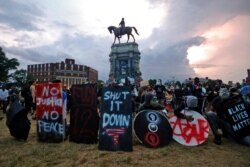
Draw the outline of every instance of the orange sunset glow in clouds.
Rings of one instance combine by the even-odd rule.
[[[242,47],[245,45],[250,44],[249,32],[250,26],[250,16],[243,16],[241,17],[237,17],[231,20],[220,26],[211,29],[202,34],[206,39],[204,43],[199,46],[194,46],[189,48],[187,57],[189,60],[190,65],[194,67],[195,72],[201,76],[209,76],[213,78],[223,78],[226,80],[234,80],[235,76],[239,75],[236,80],[241,81],[240,77],[246,75],[246,67],[250,68],[250,64],[248,60],[250,59],[250,48]],[[213,66],[209,65],[213,64]],[[242,74],[241,76],[238,74]]]

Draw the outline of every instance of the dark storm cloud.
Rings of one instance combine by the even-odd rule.
[[[214,26],[218,26],[223,24],[229,20],[239,15],[250,14],[250,1],[248,0],[231,1],[225,0],[212,0],[208,1],[192,0],[170,0],[168,1],[163,1],[169,9],[166,14],[165,18],[162,20],[161,27],[154,30],[152,38],[150,40],[168,41],[168,43],[172,43],[172,41],[178,40],[181,38],[191,37],[194,33],[198,33],[204,29],[208,29]]]
[[[187,51],[190,46],[198,46],[207,40],[203,38],[196,38],[197,34],[201,34],[213,27],[220,26],[239,15],[245,15],[250,13],[250,1],[248,0],[231,1],[225,0],[213,0],[209,1],[191,0],[156,0],[157,4],[164,3],[170,9],[166,10],[166,16],[162,21],[161,26],[153,30],[152,34],[148,39],[141,41],[143,49],[142,53],[143,53],[141,62],[142,72],[145,79],[154,77],[166,79],[171,77],[180,78],[194,77],[195,75],[193,68],[202,68],[215,67],[212,61],[202,65],[190,66],[187,57]],[[156,1],[149,0],[153,5]],[[148,49],[144,46],[151,47],[152,45],[152,49]]]
[[[78,33],[74,33],[76,34],[70,35],[65,34],[60,38],[52,45],[45,45],[37,47],[30,48],[8,47],[3,47],[7,55],[11,55],[15,57],[19,60],[23,67],[21,68],[27,68],[27,64],[35,64],[55,62],[60,62],[65,60],[65,58],[71,58],[76,60],[76,64],[81,64],[89,66],[99,71],[99,75],[100,79],[106,80],[108,78],[109,68],[109,56],[110,48],[112,41],[109,39],[92,36],[88,36]]]
[[[60,50],[68,55],[73,57],[76,61],[76,63],[81,64],[83,64],[91,67],[99,71],[100,80],[101,79],[105,80],[108,78],[109,68],[109,57],[111,45],[112,43],[111,38],[108,38],[96,36],[91,36],[78,33],[76,33],[72,36],[63,35],[62,38],[58,40],[55,44],[59,50]]]
[[[37,21],[43,16],[43,12],[35,5],[31,3],[26,3],[21,1],[9,0],[0,0],[0,24],[6,24],[11,27],[17,30],[29,30],[27,31],[34,30],[39,30],[35,23]]]
[[[211,68],[217,66],[211,61],[208,63],[194,65],[190,66],[187,57],[187,51],[190,46],[199,46],[207,40],[199,36],[210,29],[224,24],[228,21],[240,15],[249,15],[250,11],[250,0],[211,0],[207,1],[195,0],[148,0],[151,4],[150,8],[155,8],[164,3],[167,7],[164,19],[162,20],[161,25],[154,29],[150,37],[142,40],[137,40],[141,54],[141,61],[140,65],[142,74],[144,79],[157,78],[161,78],[165,81],[173,77],[182,80],[189,77],[193,77],[196,75],[193,68]],[[98,70],[100,79],[107,79],[110,67],[109,58],[110,48],[114,38],[107,33],[107,37],[91,36],[81,33],[77,33],[76,26],[68,23],[63,20],[58,20],[53,23],[48,21],[47,24],[51,25],[55,30],[57,27],[61,37],[54,42],[46,45],[38,46],[27,48],[27,45],[32,45],[34,39],[29,33],[22,36],[18,36],[14,41],[18,43],[18,47],[4,47],[7,55],[9,54],[19,58],[21,64],[25,67],[30,64],[64,61],[65,58],[74,58],[77,64],[82,64],[90,66]],[[35,23],[46,21],[43,13],[38,6],[30,3],[31,1],[26,3],[21,1],[0,0],[0,24],[6,24],[12,28],[19,30],[33,31],[39,30]],[[7,42],[1,41],[3,45]]]
[[[50,46],[41,46],[43,47],[29,48],[11,47],[9,47],[5,48],[6,54],[9,54],[14,56],[19,59],[18,60],[22,62],[23,66],[25,67],[29,64],[38,64],[42,63],[53,62],[58,61],[58,57],[61,55],[55,54],[56,52],[50,48],[52,47]]]
[[[188,40],[182,41],[181,41],[170,46],[168,45],[160,44],[153,48],[155,49],[146,49],[142,51],[142,56],[141,65],[143,73],[143,76],[148,79],[153,77],[156,78],[160,78],[164,80],[167,80],[173,77],[177,79],[183,79],[187,77],[194,76],[195,74],[186,57],[187,53],[187,48],[193,45],[197,45],[201,44],[204,40],[204,38],[200,37],[195,37]]]

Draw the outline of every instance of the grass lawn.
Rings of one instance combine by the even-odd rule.
[[[138,166],[142,167],[147,166],[151,167],[170,166],[209,166],[213,167],[215,166],[250,167],[250,147],[248,147],[235,143],[229,139],[223,138],[223,145],[217,145],[213,143],[213,137],[210,133],[208,140],[202,145],[195,147],[190,147],[184,146],[173,141],[171,141],[169,145],[162,148],[154,149],[148,148],[140,144],[134,136],[133,141],[133,152],[116,152],[98,151],[98,144],[93,144],[89,145],[85,144],[78,144],[70,142],[68,140],[62,143],[43,143],[37,141],[36,130],[36,121],[32,120],[32,125],[27,142],[15,140],[10,134],[8,129],[5,124],[6,120],[5,115],[4,116],[0,110],[0,117],[4,117],[0,122],[0,167],[39,167],[56,166],[60,167],[89,166],[98,166],[102,167],[115,166]]]

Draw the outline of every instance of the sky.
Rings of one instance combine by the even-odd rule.
[[[126,26],[135,26],[139,33],[139,36],[133,32],[141,54],[140,67],[143,80],[154,79],[162,79],[163,81],[174,80],[178,80],[182,81],[190,77],[208,77],[212,79],[221,79],[226,83],[229,81],[240,82],[247,77],[247,69],[250,69],[250,0],[137,0],[19,0],[0,0],[0,45],[8,58],[17,58],[20,63],[20,68],[26,69],[28,64],[38,64],[64,61],[68,57],[76,60],[76,64],[81,64],[86,65],[98,70],[99,79],[103,80],[107,80],[110,69],[109,55],[114,38],[114,36],[108,32],[107,27],[111,25],[118,26],[122,18],[125,18]],[[123,36],[120,42],[126,42],[127,37]]]

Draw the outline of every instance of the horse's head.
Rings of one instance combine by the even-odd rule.
[[[109,26],[108,29],[111,34],[112,34],[113,26]]]

